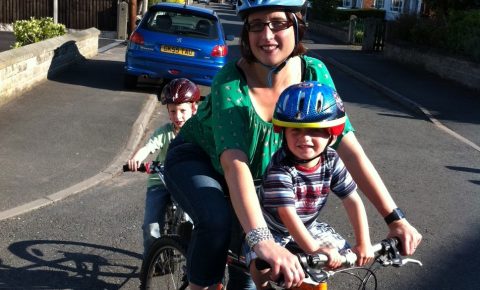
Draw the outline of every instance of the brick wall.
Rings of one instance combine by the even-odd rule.
[[[370,8],[374,7],[374,0],[364,0],[363,3],[363,8]]]

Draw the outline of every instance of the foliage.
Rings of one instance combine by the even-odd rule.
[[[364,8],[360,9],[338,9],[341,5],[341,1],[337,0],[313,0],[311,10],[310,17],[317,21],[324,22],[338,22],[349,21],[351,15],[355,15],[359,18],[376,18],[385,19],[385,10]]]
[[[148,2],[149,6],[151,6],[159,3],[166,2],[175,3],[179,3],[184,4],[185,2],[185,0],[149,0]]]
[[[16,41],[12,48],[16,48],[44,40],[58,36],[64,35],[66,32],[66,27],[62,24],[55,24],[52,17],[43,18],[37,19],[32,17],[28,20],[18,20],[13,23],[13,31],[16,38]]]
[[[394,42],[406,42],[421,47],[428,47],[441,52],[462,56],[478,62],[480,61],[480,50],[477,48],[480,47],[480,9],[475,10],[467,10],[463,11],[459,10],[452,10],[445,16],[440,17],[420,18],[410,15],[403,15],[389,26],[388,40]]]
[[[312,15],[314,19],[321,21],[331,21],[335,20],[337,8],[339,6],[340,2],[339,0],[313,0],[312,3],[312,13],[309,15]]]
[[[358,17],[363,19],[366,18],[372,18],[385,19],[385,10],[379,9],[365,8],[361,8],[363,9],[341,9],[336,12],[335,19],[337,21],[347,21],[350,19],[351,15],[354,15]]]
[[[454,11],[449,14],[446,38],[447,47],[452,51],[459,54],[464,55],[472,56],[476,61],[480,61],[480,9],[476,10],[466,11]]]
[[[149,6],[154,5],[165,1],[161,0],[149,0],[148,2]]]
[[[354,36],[353,43],[362,43],[362,42],[364,38],[364,30],[362,29],[355,29],[354,32]]]
[[[424,0],[426,6],[431,10],[439,17],[446,18],[451,11],[464,11],[472,9],[480,9],[480,0]]]

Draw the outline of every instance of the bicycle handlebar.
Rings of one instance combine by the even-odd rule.
[[[409,263],[415,263],[422,266],[421,262],[417,260],[407,258],[403,259],[399,252],[400,242],[398,238],[388,238],[374,245],[373,246],[376,261],[385,266],[390,266],[399,267]],[[296,254],[305,273],[311,276],[317,276],[311,273],[318,273],[318,277],[312,277],[314,281],[319,282],[329,276],[325,274],[324,268],[326,267],[328,260],[328,256],[321,254],[310,255],[305,253],[298,253]],[[357,257],[352,251],[346,255],[342,256],[342,268],[347,268],[352,267],[356,264]],[[267,262],[261,259],[256,259],[256,266],[257,270],[264,270],[272,267]],[[333,273],[328,274],[333,276]]]
[[[162,173],[162,164],[158,161],[152,161],[150,162],[140,163],[139,168],[138,166],[137,171],[151,174],[152,173]],[[128,164],[124,164],[123,167],[123,172],[131,172],[131,171]]]
[[[398,257],[400,256],[398,250],[400,242],[397,238],[389,238],[391,239],[386,239],[372,246],[374,251],[375,258],[385,254],[390,251],[394,251],[393,256]],[[313,255],[309,255],[302,253],[297,255],[302,265],[313,269],[321,269],[325,267],[328,261],[328,256],[321,254]],[[350,267],[354,266],[357,260],[357,256],[352,252],[350,252],[345,255],[341,256],[342,267]]]

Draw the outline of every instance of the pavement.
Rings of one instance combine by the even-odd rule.
[[[110,41],[102,44],[98,56],[67,69],[64,73],[37,86],[30,91],[0,108],[0,158],[3,168],[0,172],[1,193],[0,220],[16,217],[21,214],[56,202],[85,190],[120,173],[121,166],[140,144],[156,106],[155,87],[146,85],[135,91],[122,91],[122,69],[125,43]],[[379,90],[383,95],[400,103],[464,143],[467,150],[480,150],[480,93],[455,83],[443,79],[416,67],[399,64],[383,58],[381,54],[362,51],[353,46],[340,44],[325,37],[311,35],[307,37],[319,41],[323,45],[313,45],[310,49],[311,54],[319,57],[328,65],[340,69]]]
[[[110,41],[103,42],[98,54],[94,58],[80,62],[61,73],[36,86],[31,90],[0,107],[0,155],[4,168],[0,172],[1,195],[0,212],[0,220],[16,216],[20,214],[55,202],[82,191],[118,174],[123,164],[136,148],[142,138],[157,103],[154,87],[144,86],[135,91],[123,91],[123,65],[125,50],[125,42]]]
[[[368,52],[359,50],[357,46],[341,45],[334,40],[316,35],[306,36],[322,44],[319,49],[310,49],[316,56],[324,61],[328,66],[337,68],[349,74],[380,91],[385,96],[401,104],[417,114],[432,122],[439,128],[465,144],[475,150],[480,151],[480,91],[471,89],[463,85],[444,79],[417,66],[403,64],[387,59],[377,52]]]

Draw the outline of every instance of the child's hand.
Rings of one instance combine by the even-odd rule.
[[[328,261],[327,266],[332,269],[334,269],[338,268],[342,266],[342,257],[339,253],[337,249],[333,248],[320,248],[315,252],[318,253],[324,254],[328,257]]]
[[[356,261],[357,266],[362,266],[368,264],[373,261],[374,257],[374,252],[373,247],[369,242],[368,244],[358,245],[355,246],[352,250],[357,256],[357,263]]]
[[[133,171],[137,171],[139,166],[140,166],[141,161],[139,160],[135,160],[137,159],[133,158],[129,160],[128,159],[128,164],[129,170],[135,172]]]

